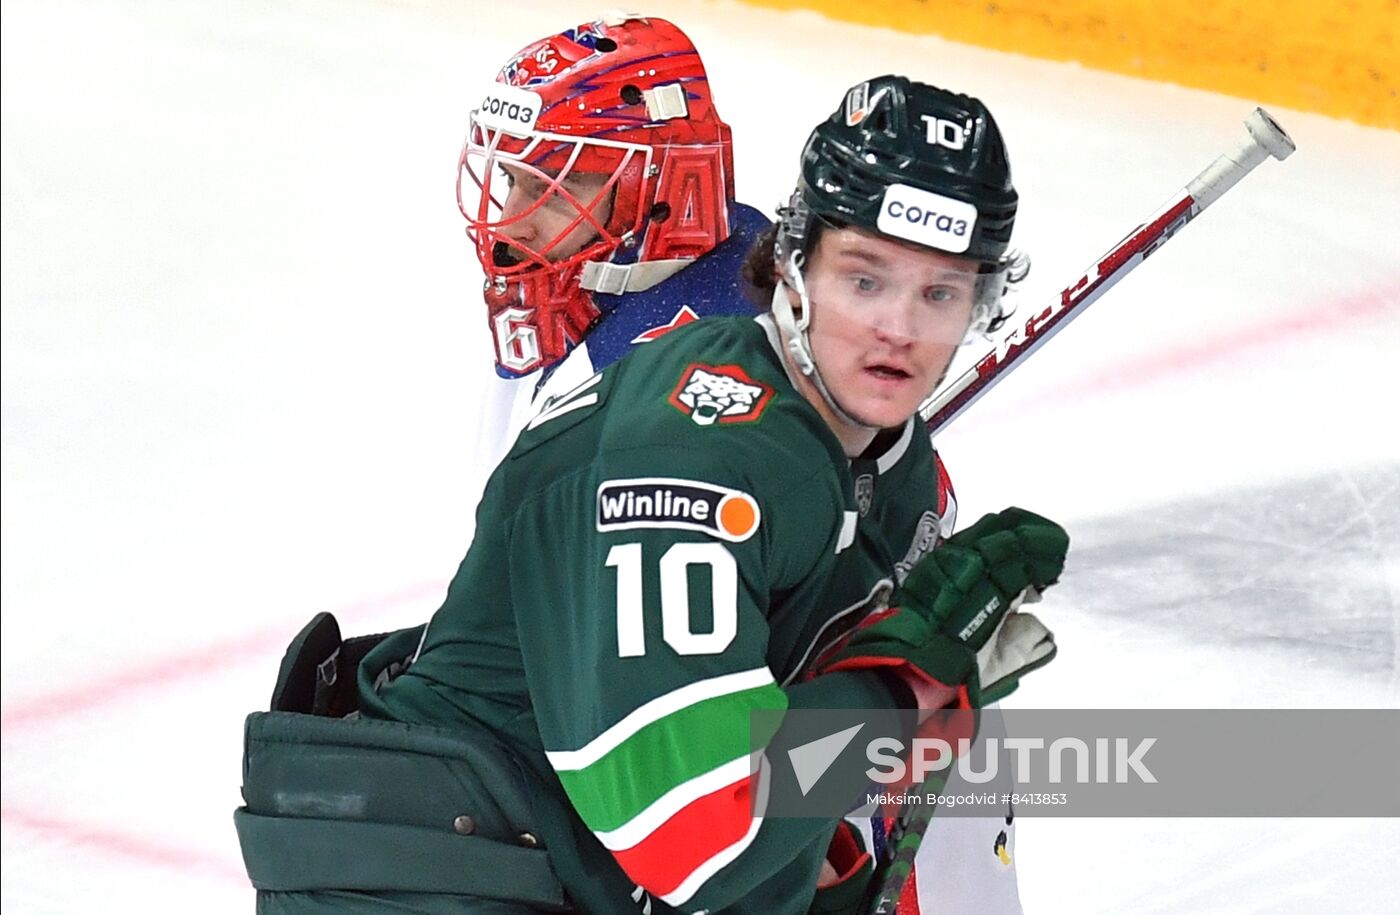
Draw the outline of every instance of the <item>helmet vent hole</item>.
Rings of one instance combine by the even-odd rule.
[[[595,45],[596,50],[605,53],[609,53],[617,50],[618,45],[613,39],[605,37],[601,37],[596,40]]]
[[[644,97],[642,91],[635,85],[629,84],[622,87],[620,94],[622,101],[628,105],[636,105],[642,103]]]
[[[654,222],[664,222],[670,218],[672,211],[671,206],[665,202],[658,202],[651,207],[649,214],[650,220]]]

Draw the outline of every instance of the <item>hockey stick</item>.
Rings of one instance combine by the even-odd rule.
[[[1172,199],[1092,265],[1047,306],[1034,314],[970,369],[925,404],[919,412],[931,434],[935,434],[963,412],[1103,294],[1267,158],[1286,159],[1297,147],[1280,125],[1260,107],[1244,121],[1249,135],[1234,149],[1222,155],[1181,189]],[[893,856],[875,880],[875,889],[865,910],[873,915],[892,915],[913,867],[917,851],[936,805],[920,805],[902,825],[895,841]],[[922,790],[945,775],[934,773]]]
[[[1222,155],[1181,189],[1176,195],[1062,291],[1057,299],[1025,320],[971,368],[927,402],[919,411],[931,435],[936,433],[962,413],[1054,335],[1170,239],[1177,232],[1267,158],[1285,159],[1297,148],[1289,136],[1267,112],[1258,107],[1244,122],[1249,135],[1233,150]]]

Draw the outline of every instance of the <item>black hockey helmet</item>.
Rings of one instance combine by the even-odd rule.
[[[988,108],[979,100],[890,74],[860,83],[847,92],[842,106],[813,131],[802,154],[800,181],[783,225],[787,250],[806,247],[813,218],[860,228],[997,265],[1007,253],[1018,202],[1001,134]]]
[[[982,101],[893,74],[864,81],[848,90],[839,109],[813,130],[802,153],[799,180],[787,206],[781,208],[774,254],[779,274],[794,288],[819,224],[852,227],[976,260],[982,274],[967,340],[1000,327],[1009,313],[1002,304],[1005,291],[1029,273],[1029,257],[1009,247],[1018,201],[1001,132],[987,107]],[[805,334],[806,318],[795,319],[794,329]]]

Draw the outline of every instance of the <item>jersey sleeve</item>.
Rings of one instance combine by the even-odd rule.
[[[946,539],[952,535],[956,528],[957,504],[955,493],[945,463],[936,448],[933,452],[937,484],[937,510],[940,521],[940,539]]]
[[[546,756],[582,822],[634,882],[667,904],[691,910],[719,908],[779,885],[814,891],[817,869],[836,819],[764,819],[752,806],[761,773],[752,771],[750,713],[755,709],[894,707],[896,698],[880,678],[867,672],[829,675],[797,686],[782,687],[767,660],[771,624],[823,590],[838,541],[841,513],[824,487],[798,479],[780,489],[737,467],[706,464],[686,449],[652,447],[609,456],[600,471],[561,480],[516,510],[509,535],[509,569],[528,688]],[[567,554],[548,544],[569,543]]]

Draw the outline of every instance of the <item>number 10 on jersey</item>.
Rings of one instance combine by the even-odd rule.
[[[658,564],[662,638],[679,656],[720,654],[732,643],[737,633],[738,574],[734,556],[723,543],[711,542],[676,542],[666,550]],[[633,542],[613,545],[604,564],[616,570],[616,620],[619,657],[640,657],[646,654],[645,618],[657,609],[644,607],[642,544]],[[708,566],[713,625],[710,632],[695,632],[692,623],[690,592],[690,570],[692,566]]]

